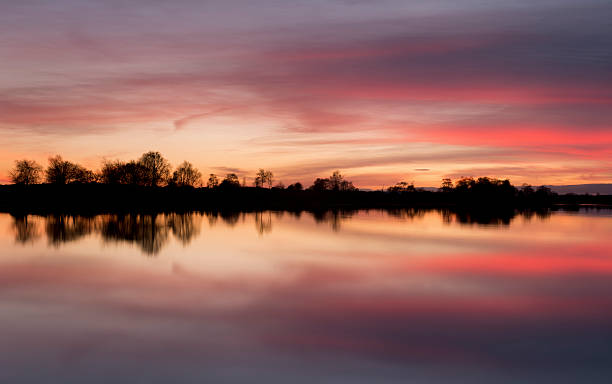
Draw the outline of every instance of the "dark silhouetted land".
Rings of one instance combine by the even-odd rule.
[[[306,210],[315,211],[333,209],[404,208],[408,207],[474,209],[493,211],[548,208],[559,204],[571,206],[581,204],[612,205],[612,196],[557,194],[547,187],[513,186],[508,179],[462,177],[454,182],[450,179],[443,179],[440,188],[435,191],[416,188],[413,184],[402,181],[386,189],[378,191],[360,191],[337,170],[326,178],[317,178],[306,188],[299,182],[286,187],[280,182],[275,184],[274,174],[269,170],[261,169],[254,175],[252,187],[246,185],[246,177],[242,176],[242,184],[237,174],[229,173],[222,179],[211,173],[204,184],[201,172],[186,160],[172,171],[172,166],[159,152],[149,151],[134,161],[104,161],[99,171],[90,170],[78,164],[65,160],[59,155],[50,158],[46,169],[32,160],[17,160],[10,174],[13,185],[0,186],[0,210],[14,212],[92,212],[242,210]]]
[[[34,185],[0,185],[0,210],[7,212],[116,212],[143,211],[236,210],[305,210],[428,207],[446,207],[495,210],[522,208],[548,208],[558,204],[569,205],[587,204],[596,205],[612,205],[612,195],[558,195],[545,188],[525,191],[508,185],[500,188],[489,187],[465,189],[456,189],[436,192],[415,190],[397,191],[361,191],[357,190],[343,191],[309,189],[305,190],[273,188],[241,187],[237,186],[209,188],[177,187],[153,187],[126,185],[92,184],[69,184],[65,185],[38,184]]]

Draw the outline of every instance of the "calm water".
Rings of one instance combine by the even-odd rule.
[[[58,217],[0,215],[0,383],[324,383],[612,383],[612,211],[602,210],[502,218],[476,218],[439,212],[366,212],[318,215],[266,212],[258,214]]]

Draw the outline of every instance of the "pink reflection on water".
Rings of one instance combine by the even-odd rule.
[[[56,248],[43,241],[30,244],[15,243],[11,237],[2,237],[3,252],[0,261],[1,341],[12,346],[11,354],[0,354],[0,366],[22,378],[31,377],[26,368],[33,362],[41,367],[41,372],[58,372],[68,381],[82,378],[96,366],[111,367],[102,377],[111,380],[126,374],[144,378],[143,369],[175,377],[209,379],[214,371],[230,381],[231,372],[253,373],[263,369],[278,381],[287,380],[306,369],[320,369],[320,380],[332,382],[338,370],[346,369],[348,377],[372,380],[380,374],[380,364],[393,372],[392,379],[408,379],[416,371],[425,378],[447,381],[431,366],[442,366],[458,374],[464,370],[490,375],[490,380],[509,380],[516,369],[526,378],[542,375],[552,377],[562,368],[578,379],[589,366],[607,377],[611,360],[606,350],[612,319],[612,260],[609,233],[611,217],[554,215],[546,220],[515,220],[507,227],[480,227],[446,223],[435,211],[405,220],[378,211],[346,217],[339,228],[316,224],[311,217],[272,216],[272,229],[263,238],[257,229],[257,219],[249,214],[229,225],[203,225],[202,232],[187,245],[171,239],[155,258],[145,258],[140,250],[122,242],[113,247],[99,241],[95,232]],[[0,224],[9,228],[10,217],[1,215]],[[588,227],[588,231],[577,236],[576,229]],[[279,368],[280,359],[288,365]]]

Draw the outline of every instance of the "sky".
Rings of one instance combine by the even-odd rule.
[[[509,178],[514,184],[612,183],[612,3],[608,0],[544,0],[538,1],[458,0],[362,0],[213,0],[207,1],[103,0],[1,1],[0,13],[0,183],[8,181],[8,172],[16,159],[29,158],[46,165],[48,157],[57,154],[96,170],[103,160],[130,160],[149,150],[160,150],[174,165],[188,159],[205,174],[234,172],[250,181],[259,167],[273,170],[277,181],[311,183],[314,178],[327,176],[337,168],[360,188],[380,188],[404,180],[420,186],[438,186],[443,177],[482,176]]]

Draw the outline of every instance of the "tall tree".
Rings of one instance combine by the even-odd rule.
[[[170,170],[170,163],[162,156],[160,152],[150,151],[141,156],[138,162],[143,168],[144,174],[144,184],[150,186],[158,186],[169,180]]]

